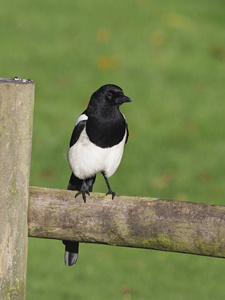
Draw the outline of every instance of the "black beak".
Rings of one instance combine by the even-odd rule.
[[[128,97],[124,95],[122,96],[121,96],[115,99],[116,104],[119,104],[120,105],[126,102],[132,102],[132,100]]]
[[[125,96],[123,98],[123,102],[132,102],[132,101],[129,97]]]

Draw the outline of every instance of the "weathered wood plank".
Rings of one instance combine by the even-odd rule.
[[[25,299],[26,285],[27,245],[27,211],[29,188],[30,165],[33,118],[34,84],[32,81],[5,79],[7,78],[0,78],[0,300],[9,299]]]
[[[75,192],[42,188],[30,187],[28,219],[29,236],[33,237],[72,240],[90,243],[97,243],[120,246],[142,248],[211,256],[216,257],[225,257],[225,206],[220,206],[162,199],[152,198],[115,196],[114,200],[104,194],[91,193],[91,197],[87,197],[86,205],[80,197],[74,198]]]

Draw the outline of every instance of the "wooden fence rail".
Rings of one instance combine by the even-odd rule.
[[[29,236],[33,237],[72,240],[81,242],[105,244],[119,246],[152,249],[193,254],[204,255],[215,257],[225,257],[225,206],[212,205],[153,198],[118,196],[112,200],[110,196],[103,194],[92,193],[85,204],[81,197],[74,198],[75,191],[60,190],[32,187],[30,187],[28,215],[28,230]]]

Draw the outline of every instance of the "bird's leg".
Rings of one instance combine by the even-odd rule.
[[[103,172],[102,173],[102,174],[104,178],[108,188],[108,193],[107,191],[106,195],[111,194],[112,195],[112,199],[115,197],[116,193],[112,191],[111,186],[110,188],[109,182],[107,178]]]
[[[82,183],[81,188],[77,194],[75,195],[75,199],[78,195],[82,194],[82,195],[84,202],[85,204],[86,202],[86,195],[84,194],[88,194],[90,196],[89,190],[89,186],[86,182],[86,180],[83,180]]]

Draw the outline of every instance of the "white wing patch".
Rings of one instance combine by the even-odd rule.
[[[81,123],[80,122],[88,119],[88,116],[85,114],[81,114],[78,118],[75,123],[75,127],[79,124],[77,123]]]

